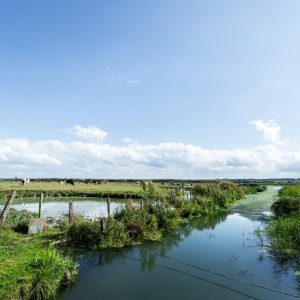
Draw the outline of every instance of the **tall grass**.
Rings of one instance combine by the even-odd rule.
[[[57,250],[50,246],[43,246],[39,241],[13,232],[9,230],[2,229],[0,232],[0,299],[6,300],[25,299],[48,299],[55,296],[58,290],[61,286],[70,284],[76,277],[77,271],[77,267],[70,258],[61,256]]]
[[[267,225],[265,230],[267,238],[272,246],[275,250],[279,250],[286,253],[294,252],[295,251],[300,252],[300,189],[300,185],[290,185],[282,188],[279,192],[279,198],[275,201],[271,207],[275,214],[275,216]]]
[[[282,197],[300,197],[300,185],[298,184],[296,185],[289,185],[282,188],[279,192],[279,196]]]

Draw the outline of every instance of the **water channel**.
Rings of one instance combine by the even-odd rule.
[[[73,286],[57,298],[61,300],[87,299],[92,300],[107,299],[111,300],[158,299],[201,299],[205,300],[244,299],[296,299],[300,297],[300,281],[296,274],[295,266],[282,261],[272,254],[254,232],[259,228],[263,228],[269,214],[269,209],[277,194],[279,187],[268,187],[267,191],[254,195],[250,195],[233,205],[226,213],[195,219],[189,224],[180,226],[177,231],[167,236],[160,242],[150,243],[122,249],[111,249],[99,251],[75,251],[73,254],[80,267],[78,279]],[[246,284],[240,281],[245,281],[264,286],[268,289]],[[280,290],[298,297],[295,297],[271,290]],[[206,272],[202,268],[222,275]]]

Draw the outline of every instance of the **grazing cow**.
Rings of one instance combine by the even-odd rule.
[[[26,186],[24,185],[29,184],[30,180],[29,178],[24,178],[23,180],[22,178],[21,185]]]
[[[68,179],[64,182],[67,184],[73,185],[74,187],[74,181],[72,179]]]

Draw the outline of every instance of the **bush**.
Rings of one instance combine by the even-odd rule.
[[[84,220],[80,220],[70,225],[67,230],[67,238],[70,243],[78,245],[81,245],[88,248],[97,248],[101,240],[101,230],[99,221]]]
[[[118,248],[122,247],[128,243],[130,239],[129,236],[128,232],[126,230],[124,223],[119,221],[112,218],[108,218],[107,227],[106,233],[102,235],[101,238],[100,245],[99,243],[100,248],[108,248],[112,247],[114,248]]]
[[[299,214],[300,212],[300,198],[284,197],[282,197],[273,203],[273,204],[271,208],[277,216],[292,215]]]
[[[266,229],[266,234],[273,248],[278,250],[287,251],[292,251],[290,250],[299,251],[300,249],[300,220],[298,216],[292,216],[288,217],[283,217],[276,219],[272,220],[269,224]]]
[[[295,198],[300,197],[300,185],[298,184],[296,185],[291,185],[283,187],[279,192],[279,196],[282,197],[291,197]]]
[[[214,202],[220,207],[227,207],[228,204],[240,199],[244,196],[244,192],[243,189],[239,188],[235,183],[229,182],[223,182],[225,183],[216,184],[210,183],[212,184],[199,184],[194,187],[193,192],[194,195],[202,197],[212,199],[210,200]]]
[[[258,184],[249,184],[245,185],[241,186],[241,187],[244,191],[245,194],[254,194],[262,192],[266,190],[267,188],[267,186]]]
[[[176,228],[179,223],[179,217],[175,209],[168,208],[163,206],[160,206],[156,205],[155,207],[151,207],[153,214],[156,216],[157,220],[158,229],[161,230],[168,232]]]

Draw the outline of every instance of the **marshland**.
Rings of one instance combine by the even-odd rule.
[[[89,184],[79,181],[72,186],[56,182],[39,181],[23,186],[17,181],[2,181],[0,185],[2,209],[12,190],[18,192],[1,230],[0,248],[1,264],[0,299],[147,299],[172,297],[183,300],[187,295],[192,299],[210,299],[290,299],[300,297],[299,222],[299,209],[300,189],[298,185],[275,186],[258,183],[239,184],[228,181],[164,183],[140,180],[132,182],[107,182],[100,184]],[[47,218],[47,224],[40,233],[28,234],[28,220],[38,216],[40,194],[44,194],[41,215]],[[68,215],[68,205],[73,202],[74,214],[71,221]],[[149,282],[160,289],[153,288],[146,293]],[[188,191],[192,198],[184,197]],[[112,288],[117,282],[119,289]],[[108,198],[110,208],[108,212]]]

